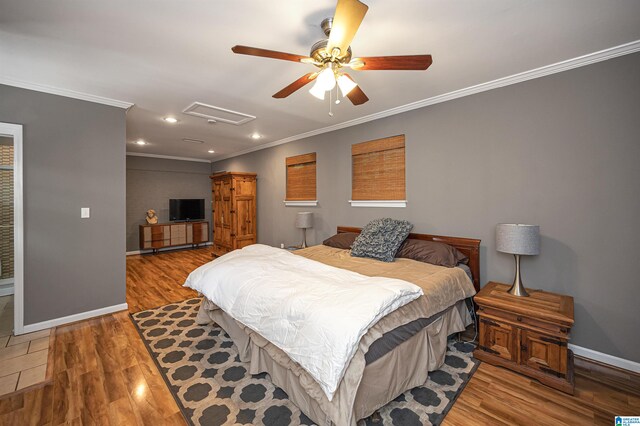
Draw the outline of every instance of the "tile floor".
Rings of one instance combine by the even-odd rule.
[[[13,295],[8,296],[4,296],[0,297],[0,337],[11,335],[13,328],[14,309],[13,308]]]
[[[34,385],[45,380],[47,365],[49,345],[50,329],[17,336],[12,335],[13,325],[13,296],[0,297],[0,396]]]

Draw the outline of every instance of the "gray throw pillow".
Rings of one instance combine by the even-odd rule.
[[[377,219],[370,222],[363,228],[361,233],[355,240],[352,246],[351,255],[357,257],[364,257],[371,258],[387,262],[392,262],[397,251],[412,229],[413,225],[404,220],[396,220],[389,218]]]

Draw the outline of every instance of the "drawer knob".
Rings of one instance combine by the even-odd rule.
[[[521,322],[523,319],[521,316],[517,316],[517,321]]]

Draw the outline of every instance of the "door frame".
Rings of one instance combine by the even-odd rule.
[[[4,123],[0,121],[0,136],[7,136],[13,138],[14,154],[14,258],[14,335],[24,334],[24,260],[23,256],[24,250],[24,223],[23,200],[23,126],[19,124]]]

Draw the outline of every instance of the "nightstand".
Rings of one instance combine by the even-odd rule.
[[[572,297],[538,290],[528,290],[530,297],[520,297],[507,294],[510,285],[490,282],[473,298],[478,306],[479,326],[479,343],[473,355],[480,360],[510,369],[535,379],[549,386],[570,394],[574,393],[573,354],[567,347],[571,327],[574,322],[573,315],[574,309]]]

